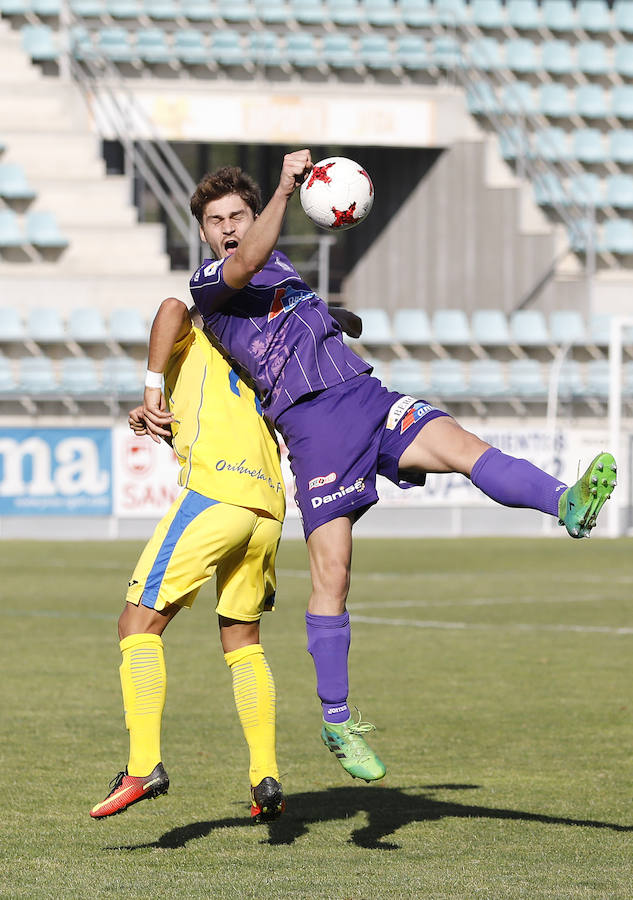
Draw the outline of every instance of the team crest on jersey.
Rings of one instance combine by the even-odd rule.
[[[282,313],[292,310],[302,301],[315,296],[313,292],[309,292],[297,290],[289,286],[285,288],[278,288],[275,293],[268,315],[269,322]]]
[[[434,408],[430,405],[423,402],[417,402],[408,410],[401,423],[400,433],[403,434],[407,429],[418,421]]]

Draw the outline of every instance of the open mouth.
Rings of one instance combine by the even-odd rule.
[[[224,249],[228,252],[232,252],[236,250],[238,246],[237,240],[231,239],[226,241],[224,245]]]

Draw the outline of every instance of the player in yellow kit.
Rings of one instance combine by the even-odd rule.
[[[232,672],[235,702],[250,753],[251,817],[256,821],[272,820],[283,811],[284,801],[275,755],[275,685],[258,636],[262,611],[273,608],[275,589],[275,557],[285,510],[285,500],[277,443],[261,415],[258,398],[199,328],[193,325],[186,305],[172,297],[161,304],[151,329],[145,402],[164,406],[159,379],[164,372],[164,393],[171,415],[170,425],[148,430],[142,406],[131,411],[129,421],[136,434],[161,434],[171,443],[181,465],[179,480],[183,490],[148,541],[130,580],[124,609],[118,621],[122,661],[120,672],[130,749],[127,767],[114,778],[109,795],[89,812],[96,820],[119,813],[134,803],[166,793],[169,785],[160,750],[161,721],[166,691],[166,676],[161,635],[169,622],[183,606],[191,606],[201,586],[216,573],[219,628],[225,659]]]

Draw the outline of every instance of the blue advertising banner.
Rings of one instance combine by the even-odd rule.
[[[106,428],[8,428],[0,430],[0,515],[110,515],[112,511],[112,443],[111,430]]]

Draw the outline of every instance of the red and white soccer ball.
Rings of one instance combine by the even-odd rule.
[[[370,177],[363,167],[349,158],[341,157],[331,157],[322,160],[315,164],[307,179],[301,185],[300,198],[303,209],[307,215],[314,223],[323,228],[336,231],[348,229],[355,226],[365,219],[372,207],[374,198],[374,188]]]

